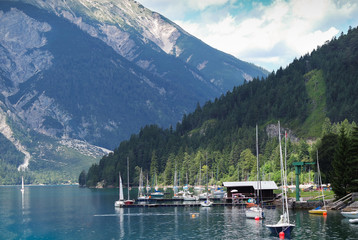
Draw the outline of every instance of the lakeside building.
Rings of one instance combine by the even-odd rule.
[[[227,191],[227,198],[230,202],[234,198],[238,197],[244,200],[246,200],[250,198],[254,198],[256,195],[257,189],[261,190],[260,191],[260,195],[262,196],[263,201],[272,201],[276,196],[273,192],[273,191],[279,189],[274,181],[259,181],[261,182],[253,181],[241,181],[239,182],[223,182],[223,186],[226,187]]]

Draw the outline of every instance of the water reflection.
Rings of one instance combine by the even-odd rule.
[[[279,239],[270,235],[270,231],[264,225],[278,222],[282,208],[265,210],[266,219],[262,221],[257,221],[253,219],[246,219],[244,212],[239,206],[229,207],[219,207],[205,208],[189,206],[184,207],[122,208],[114,208],[113,203],[119,198],[117,189],[105,190],[80,189],[76,187],[27,187],[22,196],[19,187],[6,188],[0,186],[0,239]],[[290,211],[291,220],[297,225],[292,234],[292,239],[358,239],[358,225],[351,224],[337,211],[329,211],[327,217],[311,215],[305,210]]]
[[[115,210],[116,213],[118,218],[120,233],[120,238],[123,239],[125,234],[124,227],[124,208],[120,208],[116,207]]]

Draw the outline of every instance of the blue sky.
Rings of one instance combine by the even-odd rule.
[[[356,27],[358,23],[358,0],[265,0],[261,1],[255,0],[138,0],[144,6],[163,15],[177,24],[191,34],[197,37],[213,47],[230,54],[238,58],[263,67],[270,71],[276,70],[280,67],[285,67],[296,58],[310,52],[318,46],[348,30],[349,26]]]

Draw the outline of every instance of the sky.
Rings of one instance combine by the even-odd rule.
[[[165,16],[191,34],[213,47],[248,62],[253,63],[270,71],[274,71],[281,67],[284,68],[295,59],[310,52],[334,37],[347,32],[350,27],[358,27],[358,0],[235,0],[137,0],[144,6]]]

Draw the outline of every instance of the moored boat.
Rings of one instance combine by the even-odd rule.
[[[114,206],[117,207],[123,207],[125,205],[123,191],[122,181],[120,173],[119,174],[119,199],[117,202],[116,200]]]
[[[260,200],[260,194],[261,186],[260,173],[259,168],[260,170],[259,159],[258,140],[258,127],[256,124],[256,147],[257,167],[257,189],[256,187],[257,191],[256,194],[257,202],[259,205],[261,199],[261,201],[262,204],[262,200],[261,198]],[[264,219],[265,217],[263,209],[259,206],[258,204],[257,206],[253,206],[246,210],[245,212],[246,218],[254,219],[257,220]]]
[[[129,178],[129,159],[127,156],[127,188],[128,194],[127,192],[128,199],[124,201],[125,206],[126,205],[130,205],[134,204],[135,201],[130,199],[130,193]]]
[[[341,213],[344,217],[352,219],[358,219],[358,210],[355,211],[347,212],[342,211]]]
[[[309,211],[310,214],[327,215],[327,211],[325,203],[324,195],[323,190],[321,177],[319,164],[318,157],[318,149],[317,152],[317,166],[318,176],[319,184],[321,188],[322,195],[323,201],[323,208],[321,207],[320,206],[314,209],[310,210]]]
[[[287,176],[286,161],[284,165],[282,154],[281,140],[280,129],[280,123],[278,123],[279,141],[280,162],[281,172],[281,183],[283,187],[282,188],[282,210],[283,214],[280,217],[280,219],[278,223],[274,224],[269,224],[265,226],[268,227],[272,234],[281,236],[282,232],[284,235],[284,237],[290,237],[292,231],[295,226],[295,224],[290,223],[288,207],[287,190]]]
[[[317,208],[310,210],[309,211],[310,215],[311,214],[326,215],[327,214],[327,210],[325,209],[320,208],[322,207],[317,207]]]
[[[354,218],[356,219],[349,219],[350,224],[351,223],[358,224],[358,218]]]

